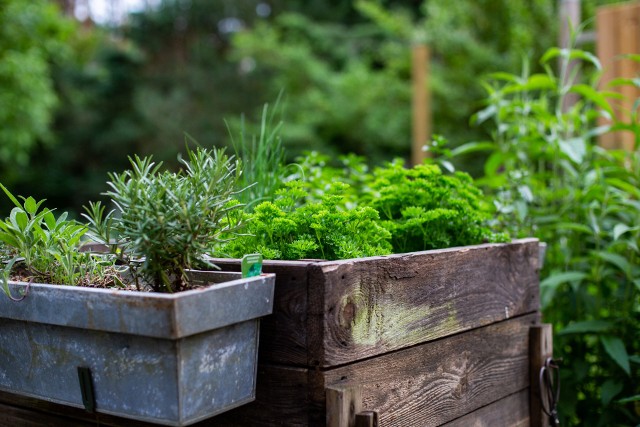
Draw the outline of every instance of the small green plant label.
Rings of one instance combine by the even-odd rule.
[[[262,271],[262,261],[263,259],[261,254],[257,253],[255,254],[249,254],[245,255],[242,259],[242,277],[245,278],[259,276]]]

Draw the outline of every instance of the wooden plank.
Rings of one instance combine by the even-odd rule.
[[[326,386],[338,383],[346,386],[350,383],[362,386],[363,406],[365,410],[376,410],[380,427],[393,426],[415,427],[437,426],[460,417],[502,398],[527,389],[529,385],[529,330],[531,325],[537,322],[538,314],[530,314],[436,341],[323,372]]]
[[[492,244],[362,259],[321,263],[310,266],[309,300],[310,304],[309,330],[310,366],[318,365],[324,368],[350,363],[482,326],[520,315],[537,311],[539,307],[539,285],[538,281],[539,255],[538,240],[526,239],[510,244]]]
[[[445,424],[441,427],[494,427],[498,426],[505,427],[530,427],[529,408],[529,390],[525,389],[490,404],[455,420]]]
[[[640,36],[640,30],[638,23],[640,6],[636,3],[620,4],[617,9],[618,19],[616,26],[618,33],[618,54],[622,55],[629,54],[636,54],[640,53],[640,48],[638,39]],[[620,86],[620,92],[624,98],[621,102],[622,110],[619,115],[619,119],[626,121],[630,121],[629,112],[633,109],[633,105],[639,93],[635,87],[628,85]],[[631,79],[637,77],[639,69],[638,64],[630,59],[619,59],[620,63],[619,65],[620,77]],[[634,136],[630,131],[619,132],[621,148],[629,151],[633,150],[634,140]]]
[[[617,50],[616,35],[615,31],[617,14],[616,10],[610,7],[598,7],[596,15],[596,29],[597,33],[596,42],[596,49],[597,55],[601,63],[603,70],[600,82],[600,90],[605,89],[608,82],[609,82],[619,75],[615,58]],[[613,149],[618,148],[617,133],[613,133],[609,132],[599,137],[599,144],[606,149]],[[604,118],[599,118],[599,126],[611,124],[611,121]]]
[[[362,391],[359,385],[348,386],[335,385],[325,388],[326,400],[326,427],[354,427],[356,422],[356,414],[362,411]]]
[[[308,361],[307,346],[307,328],[306,328],[308,304],[307,299],[308,273],[308,267],[313,262],[301,261],[265,261],[263,265],[263,272],[276,274],[276,283],[274,291],[274,301],[273,314],[261,319],[260,332],[259,361],[264,362],[284,363],[291,366],[306,366]],[[213,262],[225,271],[240,271],[240,261],[230,259],[214,259]]]
[[[423,146],[429,142],[431,130],[431,108],[429,102],[429,89],[428,85],[430,62],[430,52],[429,47],[425,44],[417,44],[412,47],[412,139],[412,146],[411,159],[413,165],[422,164],[428,154],[423,150]]]
[[[636,54],[640,53],[640,3],[635,2],[615,5],[602,6],[598,8],[596,17],[597,33],[597,54],[603,66],[603,74],[601,80],[601,88],[605,88],[607,83],[616,77],[627,78],[635,78],[640,71],[640,64],[632,60],[619,58],[622,55],[631,53]],[[610,100],[619,120],[628,122],[630,118],[628,114],[636,100],[640,95],[640,91],[634,87],[627,85],[609,89],[623,96],[624,100]],[[626,131],[620,131],[601,136],[599,142],[604,148],[632,150],[635,142],[633,133]],[[599,125],[608,124],[607,120],[601,119]]]
[[[541,325],[532,327],[530,331],[530,376],[531,380],[530,391],[530,407],[531,427],[550,427],[550,422],[549,417],[545,415],[542,409],[541,394],[539,379],[540,369],[544,366],[545,360],[553,355],[553,343],[552,326],[548,324]]]

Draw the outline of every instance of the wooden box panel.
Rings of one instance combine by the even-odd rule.
[[[528,427],[531,425],[529,411],[529,390],[524,390],[513,394],[493,403],[448,423],[445,424],[441,427],[494,427],[498,426],[507,427]]]
[[[458,420],[458,426],[462,417],[494,404],[500,408],[510,405],[518,411],[508,418],[488,408],[470,417],[474,419],[490,419],[498,417],[517,420],[514,425],[528,420],[529,354],[529,328],[540,320],[538,314],[529,314],[435,341],[344,366],[326,370],[306,369],[271,366],[259,372],[256,401],[198,425],[207,426],[273,426],[284,425],[307,426],[322,426],[326,424],[326,387],[359,388],[362,401],[362,410],[378,411],[379,426],[423,427],[444,425]],[[518,393],[525,393],[526,401],[495,403]]]
[[[266,261],[263,270],[276,274],[274,313],[262,322],[260,343],[261,361],[291,366],[328,368],[383,354],[539,310],[539,244],[537,239],[524,239],[507,244],[490,244],[342,261],[313,262],[305,261]],[[214,260],[224,269],[240,269],[237,260]]]
[[[194,425],[202,426],[326,426],[326,387],[358,387],[364,410],[378,411],[380,427],[491,425],[527,425],[529,392],[529,327],[539,321],[539,245],[536,239],[526,239],[507,244],[492,244],[342,261],[265,261],[264,271],[276,274],[273,315],[262,319],[256,401]],[[13,406],[14,419],[24,419],[27,407],[50,425],[65,425],[64,420],[75,419],[78,425],[97,420],[103,425],[130,425],[115,417],[92,415],[78,409],[0,393],[0,402]],[[238,260],[215,260],[224,270],[239,270]]]

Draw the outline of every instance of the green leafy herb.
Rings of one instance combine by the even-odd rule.
[[[160,171],[161,164],[155,164],[150,157],[142,159],[136,156],[131,162],[132,168],[120,174],[111,174],[109,184],[111,191],[105,193],[113,199],[118,215],[110,214],[103,218],[103,209],[98,205],[91,205],[87,210],[94,237],[106,244],[111,244],[111,238],[117,235],[117,244],[121,251],[121,258],[131,266],[135,275],[140,277],[156,291],[180,291],[188,285],[186,271],[205,262],[204,255],[212,255],[215,245],[221,243],[223,234],[230,238],[242,225],[242,216],[233,214],[243,206],[234,200],[241,171],[239,163],[226,155],[222,149],[207,150],[199,148],[195,151],[188,151],[188,159],[181,160],[184,169],[178,172]]]
[[[406,169],[399,160],[374,170],[370,191],[363,196],[364,201],[380,212],[382,226],[391,233],[394,252],[408,252],[507,240],[507,235],[493,234],[485,224],[489,218],[488,211],[482,206],[482,192],[476,187],[468,174],[457,172],[452,175],[445,175],[437,165],[419,165],[411,169]]]
[[[341,206],[344,193],[348,191],[348,184],[333,183],[317,202],[299,203],[307,193],[303,184],[297,180],[287,184],[286,188],[278,192],[278,197],[272,202],[265,202],[258,205],[249,217],[248,231],[249,235],[242,236],[220,249],[231,256],[240,257],[246,253],[258,252],[268,259],[300,259],[305,258],[333,260],[387,254],[391,251],[389,232],[377,224],[378,214],[376,210],[370,207],[358,207],[351,209],[345,209]]]

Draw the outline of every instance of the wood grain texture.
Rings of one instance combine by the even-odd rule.
[[[356,415],[362,410],[362,389],[359,385],[345,387],[339,385],[335,386],[330,386],[325,389],[326,403],[326,427],[354,427],[356,420]]]
[[[631,111],[634,102],[640,95],[640,90],[630,85],[626,85],[615,87],[606,86],[613,78],[635,78],[640,70],[640,63],[621,57],[625,54],[636,54],[640,52],[640,5],[635,1],[598,7],[596,17],[597,36],[596,41],[597,54],[603,69],[603,74],[600,80],[600,89],[615,92],[623,96],[622,100],[609,98],[608,100],[614,108],[618,120],[628,122],[629,118],[624,115],[622,110]],[[634,137],[632,133],[627,131],[619,131],[615,132],[609,132],[599,137],[600,143],[604,148],[632,150],[634,143]],[[605,119],[599,119],[599,125],[612,123]]]
[[[640,53],[640,28],[639,24],[640,12],[640,6],[637,2],[618,5],[618,21],[615,28],[617,31],[619,55],[632,54],[636,54]],[[624,98],[621,102],[622,111],[633,111],[633,105],[640,94],[636,87],[629,85],[623,85],[619,89]],[[617,77],[622,77],[630,79],[637,77],[640,68],[637,62],[627,59],[622,59],[618,58],[619,64],[618,69],[620,73]],[[623,150],[632,151],[634,147],[635,138],[632,132],[620,132],[618,136],[620,138]],[[629,117],[625,117],[621,111],[618,118],[626,122],[629,122]]]
[[[308,366],[307,337],[307,330],[306,326],[308,313],[307,291],[308,283],[308,267],[313,263],[306,261],[265,261],[263,265],[264,273],[276,273],[276,283],[274,291],[274,301],[273,314],[261,319],[260,334],[259,361],[285,363],[292,366]],[[213,262],[224,270],[229,271],[240,271],[240,260],[224,259],[214,259]]]
[[[530,334],[530,376],[531,380],[530,395],[531,427],[550,427],[550,422],[549,418],[543,411],[542,406],[540,385],[539,378],[540,369],[544,366],[546,359],[553,356],[553,344],[552,325],[547,324],[531,327]]]
[[[529,410],[529,393],[527,388],[488,405],[457,419],[443,425],[442,427],[530,427]]]
[[[539,306],[538,272],[539,268],[539,249],[537,239],[522,239],[509,244],[495,244],[471,246],[380,257],[324,262],[302,261],[265,261],[263,271],[276,274],[274,313],[261,321],[260,361],[291,366],[327,368],[382,354],[538,310]],[[225,270],[237,271],[241,267],[238,260],[214,259],[215,263]]]
[[[617,18],[617,14],[616,10],[610,7],[598,7],[596,15],[596,29],[597,33],[596,42],[596,50],[598,58],[601,63],[603,71],[600,82],[599,90],[611,90],[605,86],[616,77],[620,75],[615,58],[617,53],[616,34],[615,30]],[[607,132],[599,137],[599,144],[606,149],[613,149],[620,148],[620,144],[617,137],[618,133]],[[598,123],[599,126],[610,125],[612,121],[599,116]]]
[[[537,239],[528,239],[509,244],[495,245],[482,245],[398,255],[314,264],[309,267],[309,295],[308,342],[310,354],[310,366],[330,367],[350,363],[486,325],[516,316],[537,311],[539,307],[539,284],[538,279],[539,251]]]
[[[529,385],[529,327],[539,319],[537,314],[523,316],[443,339],[324,372],[325,384],[329,386],[339,384],[347,387],[350,383],[362,385],[363,409],[378,411],[380,427],[396,426],[415,427],[438,426],[476,410],[506,396],[527,389]]]

